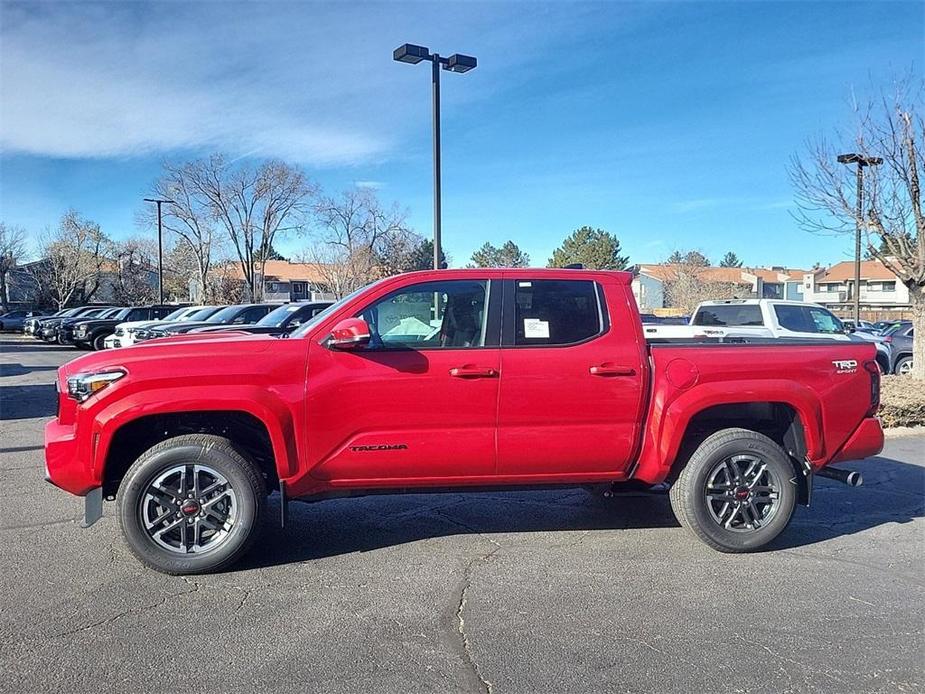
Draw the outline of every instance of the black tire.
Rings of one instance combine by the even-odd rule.
[[[117,501],[123,535],[132,553],[145,565],[160,572],[175,575],[188,575],[220,571],[235,563],[250,549],[262,529],[266,506],[266,490],[264,478],[257,466],[242,454],[228,439],[212,435],[190,434],[165,440],[143,453],[128,470],[120,486]],[[234,495],[235,513],[233,524],[215,546],[201,551],[184,553],[161,546],[146,530],[143,518],[144,504],[150,504],[149,487],[158,478],[176,468],[195,465],[207,467],[223,476]],[[173,521],[172,517],[164,521],[165,525]]]
[[[766,436],[746,429],[730,428],[716,432],[703,441],[691,456],[669,492],[672,508],[679,522],[699,539],[715,550],[732,553],[756,551],[774,540],[789,524],[797,501],[798,489],[795,468],[782,448]],[[747,486],[744,482],[733,482],[730,475],[725,476],[729,483],[729,501],[708,499],[708,484],[728,461],[743,459],[746,464],[755,459],[765,466],[764,481],[774,480],[774,485],[763,486],[758,489],[776,489],[777,496],[765,503],[750,495],[741,502],[739,496]],[[717,508],[726,509],[729,504],[733,527],[724,525]],[[752,508],[759,509],[768,516],[759,518],[749,514]]]
[[[105,349],[105,342],[106,334],[100,334],[92,338],[92,349],[95,351],[101,351]]]
[[[911,355],[902,357],[896,361],[894,368],[894,375],[906,375],[913,365],[913,358]]]

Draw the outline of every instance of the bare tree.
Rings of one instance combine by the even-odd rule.
[[[165,162],[163,175],[153,186],[152,197],[171,201],[162,205],[162,221],[164,229],[179,240],[182,248],[173,250],[173,256],[184,261],[184,270],[194,269],[193,277],[200,288],[203,300],[211,300],[209,275],[213,261],[213,257],[220,244],[216,236],[211,204],[194,183],[198,171],[194,162],[178,166]],[[146,226],[156,228],[156,207],[146,204],[141,217]],[[188,286],[183,295],[189,291]]]
[[[251,299],[258,300],[263,296],[262,276],[277,234],[293,228],[301,228],[311,200],[317,191],[301,170],[280,161],[271,160],[254,167],[244,164],[236,166],[221,155],[215,155],[207,159],[188,164],[181,169],[191,195],[209,209],[210,217],[223,227],[235,250]]]
[[[836,130],[834,138],[811,141],[802,155],[792,157],[790,172],[799,209],[797,218],[805,230],[816,232],[853,235],[859,225],[866,241],[867,252],[891,270],[908,289],[916,334],[925,335],[925,216],[921,183],[925,167],[925,123],[921,112],[925,90],[925,82],[910,74],[895,81],[891,89],[882,91],[879,97],[853,105],[854,122],[850,131]],[[837,162],[837,154],[851,152],[882,158],[882,165],[866,168],[864,180],[864,209],[858,214],[856,200],[856,175],[854,169]],[[913,376],[925,380],[925,341],[919,337],[913,345]]]
[[[26,245],[26,234],[24,229],[0,222],[0,302],[5,310],[8,306],[9,302],[9,274],[18,264],[25,251]]]
[[[122,241],[113,243],[111,255],[116,265],[113,277],[113,298],[116,303],[128,305],[153,302],[157,294],[156,288],[149,280],[150,274],[156,266],[157,258],[157,245],[155,240],[142,237],[133,237]]]
[[[306,255],[307,262],[315,263],[329,290],[339,298],[377,278],[406,270],[404,259],[409,259],[420,240],[406,225],[406,214],[396,206],[385,208],[381,205],[374,191],[370,189],[353,189],[345,192],[339,197],[323,197],[315,203],[314,208],[317,229],[313,245]]]
[[[720,281],[710,277],[710,272],[701,254],[695,251],[684,253],[675,251],[666,264],[668,275],[664,283],[665,302],[668,306],[680,308],[687,314],[692,314],[698,305],[704,301],[734,298],[742,292],[741,288],[732,282]]]
[[[42,262],[34,264],[32,272],[38,284],[48,286],[52,298],[60,310],[73,300],[89,301],[100,287],[101,276],[106,259],[105,252],[111,243],[96,223],[82,217],[74,210],[69,210],[60,220],[57,230],[48,234],[41,242]]]

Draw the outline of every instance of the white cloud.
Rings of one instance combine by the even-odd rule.
[[[550,40],[568,31],[582,12],[553,8],[562,17],[552,22],[549,9],[539,13],[519,5],[430,6],[426,5],[319,3],[227,3],[171,4],[3,3],[0,33],[0,108],[2,152],[69,158],[98,158],[219,149],[233,156],[273,156],[320,166],[376,162],[396,153],[409,133],[430,123],[423,106],[429,98],[426,70],[392,63],[391,49],[409,38],[474,54],[491,67],[467,76],[467,89],[445,89],[446,105],[490,96],[496,90],[531,78],[524,66],[548,50]],[[518,41],[518,51],[509,50],[512,38]]]

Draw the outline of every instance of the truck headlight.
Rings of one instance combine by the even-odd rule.
[[[98,392],[126,375],[125,370],[112,370],[98,373],[79,373],[67,379],[68,393],[69,396],[79,402],[84,402],[92,395]]]

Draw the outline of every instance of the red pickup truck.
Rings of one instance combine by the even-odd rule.
[[[733,553],[764,547],[788,525],[796,503],[808,503],[814,473],[857,483],[857,473],[824,467],[831,463],[874,455],[882,449],[883,435],[878,419],[879,377],[873,344],[851,342],[770,344],[647,344],[627,273],[565,269],[477,269],[412,273],[383,279],[335,303],[288,337],[238,334],[172,337],[79,357],[58,372],[58,412],[45,431],[46,476],[54,485],[85,498],[85,525],[101,517],[103,499],[116,499],[124,537],[139,560],[159,571],[180,574],[214,571],[232,564],[253,544],[266,511],[268,493],[280,493],[283,521],[288,500],[425,488],[436,490],[504,486],[670,484],[670,499],[679,521],[712,548]]]

